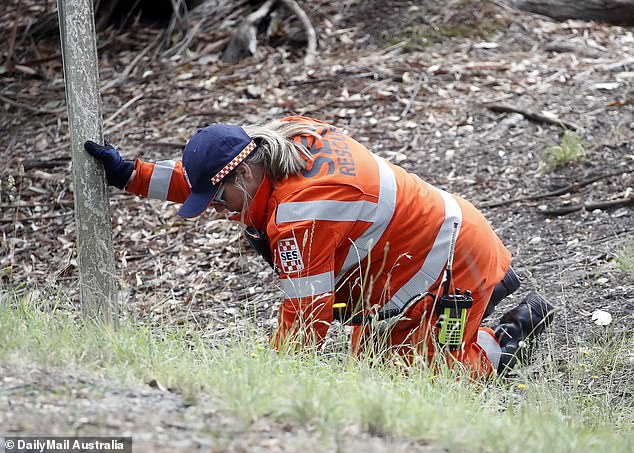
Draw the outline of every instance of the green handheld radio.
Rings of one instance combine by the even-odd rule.
[[[458,223],[454,222],[446,271],[446,279],[444,283],[443,293],[436,302],[436,311],[438,315],[438,320],[437,325],[440,329],[438,336],[439,343],[443,346],[447,346],[451,349],[459,349],[463,341],[467,313],[467,309],[473,305],[473,299],[471,296],[471,291],[466,290],[462,294],[458,288],[454,292],[450,293],[453,260],[457,235]]]

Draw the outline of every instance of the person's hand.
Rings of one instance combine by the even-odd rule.
[[[134,164],[132,161],[124,160],[114,147],[106,142],[104,146],[91,141],[85,141],[84,146],[87,152],[102,162],[106,173],[107,180],[109,185],[116,187],[120,189],[124,189],[128,183],[134,169]]]

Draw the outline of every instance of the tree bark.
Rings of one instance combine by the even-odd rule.
[[[59,19],[72,159],[79,278],[80,300],[82,312],[86,318],[107,323],[117,323],[117,295],[115,277],[115,263],[112,241],[111,220],[103,166],[83,150],[83,142],[88,139],[103,143],[99,89],[97,52],[92,0],[58,0]]]
[[[507,3],[514,8],[551,17],[558,20],[574,19],[591,21],[594,20],[623,25],[630,25],[634,24],[634,0],[577,0],[573,1],[567,0],[507,0]]]

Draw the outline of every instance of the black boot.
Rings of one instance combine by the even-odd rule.
[[[530,359],[533,347],[529,341],[543,332],[544,328],[550,324],[554,316],[554,308],[549,302],[536,292],[530,292],[520,304],[503,315],[500,320],[500,325],[493,329],[500,344],[502,352],[498,368],[498,373],[504,373],[510,370],[518,363],[526,364]]]

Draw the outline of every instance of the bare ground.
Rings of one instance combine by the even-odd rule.
[[[292,114],[312,116],[339,125],[374,151],[439,186],[463,196],[481,208],[514,256],[514,266],[524,280],[522,291],[539,289],[559,307],[558,319],[547,340],[563,369],[567,356],[581,344],[594,344],[607,336],[631,331],[634,309],[634,277],[614,265],[619,250],[633,240],[632,188],[634,184],[634,34],[632,29],[575,21],[561,23],[505,9],[488,2],[450,2],[427,10],[408,2],[303,2],[317,30],[320,39],[319,64],[305,69],[302,63],[302,40],[295,40],[300,25],[288,19],[275,39],[261,43],[255,55],[232,67],[219,62],[220,46],[237,14],[201,33],[185,54],[167,57],[157,45],[162,29],[139,24],[120,31],[108,30],[99,36],[105,135],[125,156],[152,159],[177,158],[187,137],[199,126],[213,122],[249,123]],[[47,292],[67,294],[75,300],[77,284],[69,145],[62,72],[55,36],[18,40],[12,57],[16,68],[0,73],[0,146],[4,163],[0,171],[0,284],[37,299]],[[113,191],[111,201],[114,239],[121,286],[121,302],[134,317],[151,324],[183,324],[216,339],[253,321],[270,330],[280,296],[272,271],[244,243],[236,226],[209,213],[192,222],[178,219],[174,204],[143,200]],[[198,437],[209,443],[205,426],[191,422],[190,414],[213,407],[212,403],[189,408],[178,395],[147,389],[125,389],[88,377],[90,399],[75,398],[85,386],[81,378],[32,365],[18,371],[5,363],[0,374],[12,391],[0,399],[3,409],[19,396],[24,407],[37,407],[11,419],[0,411],[0,426],[11,421],[9,432],[30,432],[39,418],[50,421],[50,432],[146,432],[149,443],[170,445],[170,451],[188,450]],[[236,451],[291,451],[294,438],[311,442],[312,434],[299,427],[252,427],[229,428],[217,438]],[[541,156],[546,146],[559,143],[563,132],[557,121],[579,126],[578,134],[589,143],[586,160],[550,170],[542,167]],[[51,5],[36,3],[0,20],[0,31],[7,39],[18,16],[21,27]],[[631,366],[610,377],[622,391],[615,403],[630,402],[634,386]],[[609,327],[594,325],[591,314],[598,308],[610,312],[614,320]],[[386,447],[383,441],[358,433],[363,452]],[[90,413],[93,402],[96,408],[112,403],[112,420]],[[546,111],[560,119],[553,123],[529,119],[527,114]],[[499,113],[489,107],[503,102],[526,114]],[[115,419],[122,407],[140,415],[131,421]],[[589,205],[566,215],[553,215],[554,208]],[[57,395],[55,388],[60,381],[67,381],[69,394]],[[165,426],[175,413],[184,425]],[[613,201],[613,206],[594,210],[593,204]],[[60,413],[77,413],[77,417],[56,417]],[[86,431],[77,419],[88,418]],[[134,61],[144,49],[147,56]]]

